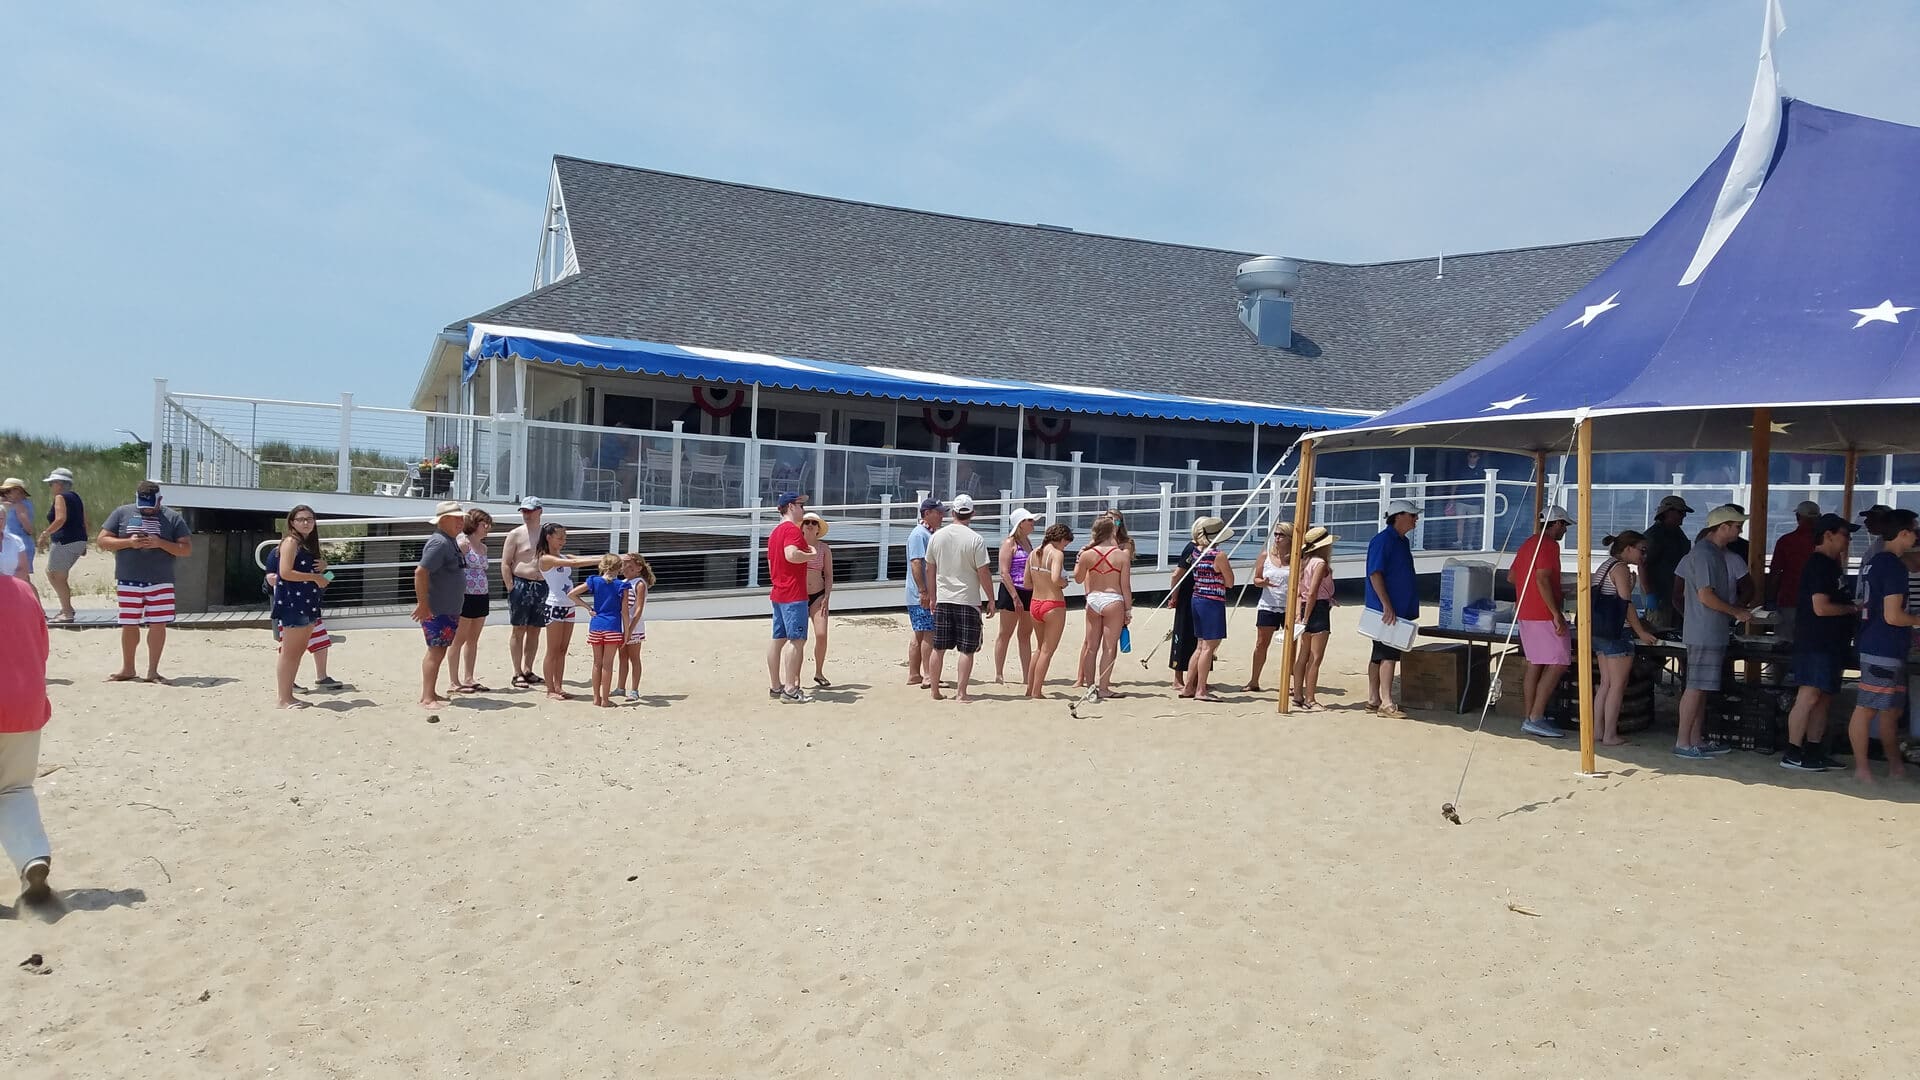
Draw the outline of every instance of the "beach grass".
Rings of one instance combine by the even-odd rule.
[[[96,529],[110,508],[132,500],[135,487],[145,477],[146,451],[143,444],[130,442],[111,446],[37,437],[11,432],[0,432],[0,477],[16,477],[24,481],[33,496],[37,515],[43,519],[49,496],[43,480],[55,468],[66,467],[74,473],[76,490],[87,503],[92,524]]]

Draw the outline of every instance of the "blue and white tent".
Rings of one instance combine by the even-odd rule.
[[[707,382],[864,396],[882,399],[974,406],[997,406],[1070,413],[1256,424],[1304,429],[1338,427],[1372,415],[1368,411],[1273,405],[1234,400],[1005,379],[985,380],[901,369],[710,348],[676,345],[477,323],[471,324],[462,377],[471,380],[484,361],[514,358],[531,362],[629,372]]]
[[[1736,171],[1742,142],[1737,137],[1647,234],[1581,292],[1504,346],[1444,384],[1360,425],[1312,437],[1322,453],[1360,447],[1419,445],[1524,450],[1565,449],[1578,416],[1592,416],[1595,451],[1747,447],[1755,407],[1770,407],[1775,451],[1920,451],[1920,129],[1787,100],[1781,107],[1776,145],[1757,159],[1750,202],[1728,221],[1724,191],[1748,185]],[[1682,284],[1702,258],[1698,279]]]

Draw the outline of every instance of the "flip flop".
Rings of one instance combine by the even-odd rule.
[[[1198,695],[1192,700],[1209,703],[1224,703],[1223,699],[1210,692],[1203,695]]]
[[[139,680],[152,685],[167,686],[173,685],[169,679],[163,676],[155,675]]]
[[[279,707],[284,711],[291,711],[308,709],[312,707],[310,703],[297,700],[287,705]]]
[[[814,685],[824,688],[831,687],[832,683],[823,676],[816,674],[813,679]]]
[[[1375,715],[1388,719],[1409,719],[1408,714],[1397,707],[1390,708],[1381,708],[1376,711]]]

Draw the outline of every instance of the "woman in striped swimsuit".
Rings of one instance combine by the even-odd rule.
[[[1209,517],[1195,523],[1196,540],[1204,547],[1191,572],[1193,579],[1192,610],[1197,647],[1187,673],[1187,684],[1180,696],[1213,703],[1221,700],[1212,694],[1209,685],[1210,671],[1220,643],[1226,636],[1226,603],[1228,592],[1234,584],[1233,572],[1224,545],[1233,533],[1219,518]]]

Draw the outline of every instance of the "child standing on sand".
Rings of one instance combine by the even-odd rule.
[[[588,639],[593,655],[592,693],[594,706],[611,707],[615,704],[611,692],[615,666],[624,646],[623,603],[629,584],[618,576],[623,561],[620,555],[610,553],[600,557],[597,573],[569,591],[568,597],[578,603],[587,593],[592,597]]]
[[[638,689],[642,673],[642,650],[646,634],[644,611],[649,591],[655,581],[655,573],[642,555],[630,552],[623,560],[623,572],[628,584],[622,605],[622,621],[623,643],[620,656],[620,687],[627,687],[629,667],[631,671],[631,684],[625,695],[629,701],[639,701]]]

